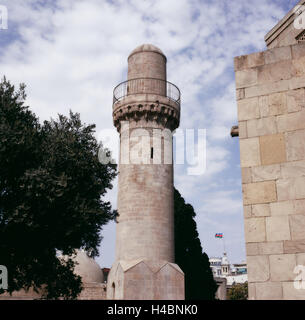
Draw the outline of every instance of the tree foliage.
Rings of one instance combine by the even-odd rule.
[[[31,287],[37,291],[42,289],[44,298],[75,298],[81,290],[81,278],[73,274],[74,264],[71,256],[77,248],[84,248],[93,257],[97,255],[101,237],[100,232],[103,226],[115,215],[109,202],[104,202],[101,197],[112,187],[111,182],[116,174],[116,164],[101,164],[98,159],[98,154],[102,145],[97,142],[94,136],[94,125],[81,124],[80,115],[70,112],[69,118],[60,114],[56,120],[45,121],[41,126],[36,116],[24,104],[26,96],[24,84],[17,90],[4,78],[0,85],[0,263],[8,268],[9,278],[9,292]],[[64,260],[57,257],[58,251],[70,257]]]
[[[217,288],[217,284],[214,280],[207,254],[202,252],[201,242],[200,241],[195,220],[196,213],[191,205],[187,204],[179,192],[175,188],[174,193],[174,205],[175,227],[175,252],[176,262],[181,268],[185,274],[185,295],[186,299],[207,300],[214,300]]]
[[[227,296],[228,300],[247,300],[248,298],[248,283],[246,282],[242,284],[234,284],[228,291]]]

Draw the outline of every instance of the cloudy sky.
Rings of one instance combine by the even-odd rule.
[[[27,103],[41,120],[48,119],[60,113],[67,115],[70,109],[81,114],[83,122],[96,124],[97,138],[104,129],[112,129],[112,91],[117,84],[126,79],[128,54],[140,44],[151,43],[161,48],[168,58],[168,79],[179,87],[182,94],[181,129],[207,129],[207,168],[205,174],[194,176],[188,175],[186,165],[175,165],[175,186],[187,201],[193,205],[197,214],[197,225],[203,249],[210,256],[222,255],[223,248],[222,240],[215,239],[215,233],[223,231],[229,260],[235,262],[245,259],[245,254],[238,138],[232,139],[229,134],[231,126],[237,124],[237,112],[235,99],[233,57],[265,49],[264,35],[296,4],[298,0],[256,0],[252,2],[241,0],[73,0],[0,0],[0,4],[8,7],[8,30],[0,30],[0,77],[4,75],[15,84],[23,82],[27,85]],[[111,266],[114,258],[115,242],[115,224],[111,223],[104,228],[100,254],[97,260],[101,266]],[[117,181],[114,182],[114,189],[106,196],[116,208]]]

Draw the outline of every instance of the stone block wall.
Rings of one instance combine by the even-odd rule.
[[[107,288],[107,284],[105,283],[83,283],[83,289],[77,298],[77,300],[106,300]],[[0,300],[40,300],[42,295],[41,293],[36,293],[31,287],[28,291],[22,290],[14,292],[13,293],[12,295],[5,293],[0,295]]]
[[[244,223],[249,282],[249,299],[305,299],[305,289],[295,289],[294,280],[298,275],[293,271],[297,265],[305,265],[305,82],[305,44],[296,44],[288,46],[269,49],[269,50],[235,58],[236,92],[238,112],[244,215]]]
[[[83,289],[77,299],[80,300],[106,300],[106,296],[107,284],[105,283],[86,283],[84,284],[83,285]]]
[[[4,293],[0,295],[0,300],[36,300],[41,298],[41,294],[40,294],[36,292],[31,288],[27,291],[26,291],[22,289],[18,291],[13,292],[11,296],[9,293]]]

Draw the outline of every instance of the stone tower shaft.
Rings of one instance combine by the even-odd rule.
[[[109,298],[132,299],[184,299],[184,275],[180,268],[174,264],[174,232],[173,187],[172,139],[172,131],[178,127],[180,115],[180,91],[176,86],[168,82],[166,78],[166,58],[160,49],[152,45],[145,44],[132,51],[128,58],[128,80],[120,84],[114,89],[113,110],[113,121],[120,135],[120,153],[118,195],[118,213],[116,239],[116,261],[111,271],[110,276],[112,286],[107,294]],[[164,287],[160,292],[160,281],[165,276],[164,271],[170,280],[164,283]],[[139,269],[136,281],[129,268],[135,271],[136,265]],[[133,289],[127,284],[132,284]]]
[[[180,103],[180,96],[179,89],[166,81],[166,57],[159,49],[151,45],[145,45],[133,50],[128,59],[128,80],[119,85],[115,90],[113,110],[114,122],[120,133],[121,143],[120,154],[118,208],[119,215],[117,228],[116,259],[135,259],[144,258],[174,262],[173,200],[173,168],[172,161],[164,161],[164,154],[172,154],[172,140],[171,131],[179,125]],[[144,154],[146,148],[146,155],[135,160],[133,149],[137,147],[139,142]],[[153,163],[156,155],[161,155],[160,164]],[[123,96],[116,96],[118,89]],[[172,92],[176,92],[176,96],[170,96]],[[171,88],[171,92],[167,92],[167,87]],[[121,126],[123,120],[126,126]]]

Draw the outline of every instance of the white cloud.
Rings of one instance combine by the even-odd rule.
[[[238,196],[236,198],[237,192],[231,191],[216,191],[208,194],[201,206],[199,210],[199,214],[209,215],[208,216],[217,214],[232,215],[236,214],[242,208],[242,204]]]
[[[230,132],[228,129],[228,127],[222,126],[215,126],[210,128],[209,127],[208,135],[211,140],[219,140],[228,138],[230,136]]]

